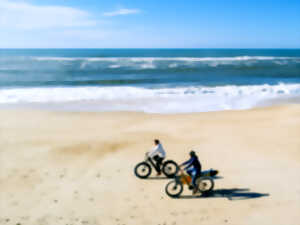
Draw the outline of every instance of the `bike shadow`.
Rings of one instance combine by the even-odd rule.
[[[257,198],[270,196],[268,195],[270,194],[266,193],[250,192],[250,189],[244,188],[245,189],[234,188],[230,189],[220,189],[214,190],[209,193],[200,195],[183,195],[177,198],[182,199],[186,199],[213,198],[227,198],[227,199],[232,201],[235,200],[243,200]]]
[[[173,179],[175,178],[170,178],[162,176],[161,177],[159,176],[160,177],[153,176],[152,177],[148,177],[147,180],[162,180]],[[215,176],[211,178],[215,180],[219,179],[223,179],[223,177],[221,176]]]
[[[162,180],[173,179],[175,178],[162,177],[158,177],[152,176],[154,177],[149,177],[145,180]]]

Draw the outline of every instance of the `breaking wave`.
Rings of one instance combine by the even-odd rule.
[[[199,86],[172,88],[148,88],[121,86],[113,87],[67,87],[45,88],[28,88],[8,89],[0,90],[0,104],[28,103],[57,103],[80,102],[89,102],[91,107],[100,111],[120,111],[124,110],[129,111],[139,111],[161,113],[201,112],[206,111],[211,111],[235,109],[246,109],[251,108],[260,102],[274,99],[300,97],[300,84],[286,84],[270,85],[261,85],[233,86],[231,85],[212,87]]]

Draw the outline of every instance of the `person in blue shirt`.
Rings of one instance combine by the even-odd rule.
[[[192,177],[192,184],[194,189],[193,190],[193,194],[195,194],[197,190],[196,185],[196,178],[200,176],[201,174],[201,164],[195,152],[193,150],[189,153],[190,155],[190,159],[180,165],[180,167],[185,166],[187,166],[184,168],[188,174]]]

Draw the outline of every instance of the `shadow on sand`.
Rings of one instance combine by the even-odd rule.
[[[171,179],[173,178],[169,178],[164,176],[156,176],[158,177],[154,176],[153,177],[149,177],[145,180],[162,180]]]
[[[163,176],[151,176],[153,177],[149,177],[145,180],[162,180],[173,179],[175,178],[170,178]],[[221,176],[215,176],[211,178],[215,179],[213,180],[222,179],[224,178]]]
[[[187,199],[206,198],[226,198],[229,200],[241,200],[257,198],[269,196],[269,194],[267,193],[250,192],[250,189],[242,189],[235,188],[231,189],[220,189],[214,190],[211,192],[207,194],[201,195],[183,195],[177,198],[182,199]]]

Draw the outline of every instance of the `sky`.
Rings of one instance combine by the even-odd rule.
[[[300,0],[117,0],[0,0],[0,48],[300,48]]]

